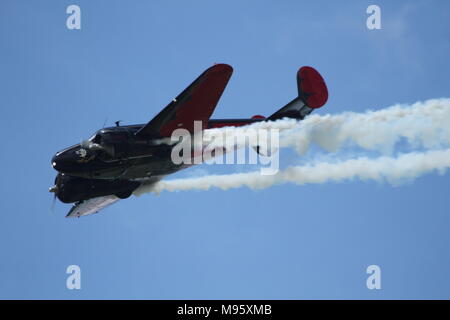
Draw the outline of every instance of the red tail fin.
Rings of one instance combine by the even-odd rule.
[[[313,68],[308,66],[303,66],[305,67],[301,67],[297,73],[297,81],[299,97],[303,100],[306,105],[311,108],[320,108],[327,102],[328,98],[328,90],[324,80],[318,71]]]
[[[300,68],[297,73],[298,97],[293,100],[269,117],[268,120],[275,120],[287,117],[288,118],[302,119],[307,115],[311,113],[313,109],[322,107],[326,102],[328,98],[328,90],[324,80],[320,74],[312,67],[305,66]]]

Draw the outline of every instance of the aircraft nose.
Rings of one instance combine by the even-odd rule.
[[[54,155],[51,161],[51,164],[54,169],[60,172],[68,172],[83,171],[90,170],[92,165],[92,161],[95,157],[94,153],[82,147],[78,144],[58,152]]]
[[[70,154],[70,152],[57,152],[53,157],[51,161],[51,164],[54,169],[61,172],[68,170],[69,170],[73,162],[73,160]]]
[[[62,168],[63,167],[62,162],[58,154],[56,154],[52,157],[51,164],[52,166],[55,170],[60,171]]]

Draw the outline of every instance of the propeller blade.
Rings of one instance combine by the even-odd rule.
[[[53,215],[55,211],[54,208],[55,210],[56,197],[56,193],[54,193],[54,194],[51,207],[51,212]]]

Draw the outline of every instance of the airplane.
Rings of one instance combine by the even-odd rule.
[[[201,121],[203,130],[214,128],[243,126],[262,121],[272,121],[284,118],[302,120],[314,110],[323,106],[328,100],[328,90],[322,75],[312,67],[306,66],[300,68],[297,73],[297,82],[298,96],[269,117],[255,116],[249,119],[210,119],[221,96],[233,72],[233,68],[226,64],[216,64],[205,71],[151,120],[147,124],[123,125],[116,121],[116,126],[100,129],[87,140],[57,152],[51,160],[52,167],[58,172],[54,184],[49,190],[63,203],[74,203],[66,217],[79,217],[95,213],[119,200],[128,198],[140,186],[154,184],[169,175],[191,166],[187,164],[175,164],[171,159],[171,151],[174,146],[166,143],[160,143],[161,139],[170,137],[173,131],[180,128],[193,132],[194,128],[194,121]]]

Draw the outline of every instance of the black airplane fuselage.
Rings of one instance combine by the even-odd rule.
[[[143,125],[133,125],[131,126],[120,126],[101,129],[91,138],[86,142],[72,146],[55,154],[52,160],[52,164],[53,168],[60,172],[70,175],[90,179],[133,179],[146,177],[152,175],[164,175],[170,173],[170,164],[165,165],[170,158],[170,154],[172,147],[168,144],[158,143],[159,139],[154,139],[146,140],[137,138],[135,134]],[[89,148],[90,144],[96,144],[102,147],[96,149]]]
[[[155,182],[168,175],[190,166],[186,164],[175,164],[171,159],[172,150],[175,144],[169,143],[170,138],[163,140],[160,136],[144,140],[135,134],[145,125],[128,125],[104,128],[98,131],[87,141],[71,146],[56,153],[52,159],[52,167],[59,172],[55,180],[55,194],[62,202],[69,203],[85,200],[95,197],[113,194],[120,198],[126,198],[131,195],[133,191],[143,183]],[[241,119],[209,120],[206,128],[215,128],[225,126],[239,126],[264,120],[256,118],[257,119]]]
[[[193,165],[189,163],[176,163],[171,159],[177,141],[170,141],[176,129],[183,129],[190,133],[196,133],[196,123],[201,122],[201,130],[230,126],[235,127],[262,121],[272,121],[284,118],[301,120],[315,109],[323,106],[328,98],[328,92],[322,76],[312,67],[301,67],[297,73],[297,82],[298,96],[286,105],[267,118],[255,116],[250,119],[235,119],[211,120],[211,116],[233,72],[232,66],[224,64],[216,64],[206,70],[152,119],[147,124],[120,126],[117,121],[115,127],[104,128],[98,131],[88,140],[58,152],[52,157],[52,167],[58,171],[54,186],[49,189],[64,203],[75,203],[67,216],[78,216],[94,213],[117,200],[127,198],[141,185],[152,185],[166,176]]]

